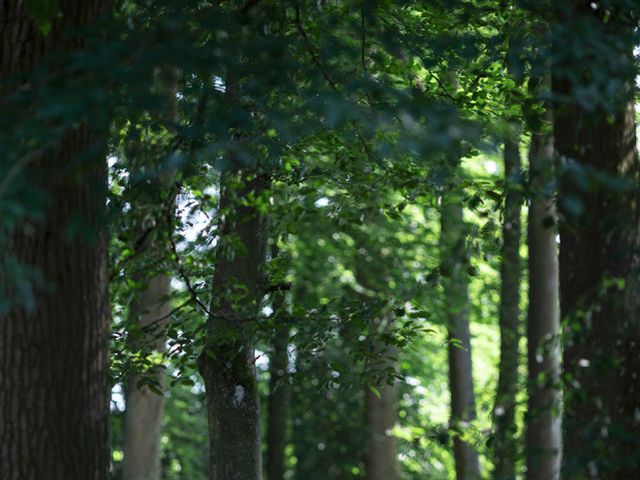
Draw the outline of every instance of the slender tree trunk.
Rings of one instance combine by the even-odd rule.
[[[462,438],[464,431],[476,417],[475,399],[473,387],[471,347],[469,324],[468,274],[467,270],[468,256],[462,206],[459,200],[451,197],[455,196],[451,192],[443,197],[441,212],[441,264],[443,272],[444,302],[448,327],[449,345],[448,349],[449,363],[449,381],[451,397],[451,428],[454,433],[454,456],[457,480],[476,480],[480,478],[480,474],[478,454],[472,446]]]
[[[267,463],[266,468],[267,480],[283,480],[286,471],[285,458],[285,452],[287,441],[287,423],[289,404],[289,386],[287,381],[289,334],[284,292],[279,291],[274,294],[272,305],[275,327],[273,342],[273,351],[270,357],[269,368],[270,375],[268,404],[267,431]],[[278,258],[278,248],[274,246],[272,250],[272,259]]]
[[[518,443],[516,437],[515,407],[518,388],[518,368],[520,332],[520,242],[521,228],[520,213],[522,201],[521,187],[519,183],[521,170],[520,169],[519,136],[514,139],[506,139],[504,147],[505,181],[505,198],[501,274],[501,295],[499,317],[501,343],[500,350],[499,376],[494,409],[495,435],[494,460],[494,469],[493,476],[495,480],[511,480],[515,478],[515,468],[518,455]]]
[[[270,358],[270,363],[269,367],[270,375],[268,406],[267,442],[267,462],[266,471],[268,480],[282,480],[286,471],[285,464],[285,452],[287,441],[287,436],[288,390],[286,379],[288,363],[288,331],[284,331],[274,338],[273,353]]]
[[[398,383],[394,381],[391,385],[384,382],[376,388],[377,392],[372,391],[370,387],[365,389],[366,446],[364,467],[366,480],[397,480],[399,476],[397,462],[397,443],[392,431],[397,422]],[[381,357],[375,364],[375,368],[381,372],[387,372],[398,369],[395,359],[398,353],[395,347],[372,338],[374,345],[374,355]],[[387,329],[391,326],[387,325],[383,327]],[[377,331],[374,335],[380,335]]]
[[[607,42],[606,66],[615,65],[608,73],[607,90],[598,100],[602,103],[584,107],[579,96],[586,86],[593,87],[593,71],[606,63],[601,54],[587,48],[586,53],[594,56],[595,67],[587,61],[556,63],[553,72],[553,93],[565,102],[557,105],[554,117],[555,146],[563,161],[560,188],[560,207],[563,220],[560,224],[560,268],[561,310],[567,327],[563,358],[567,385],[565,403],[563,477],[569,479],[585,478],[614,479],[640,478],[640,423],[639,419],[640,372],[640,299],[638,295],[640,259],[640,199],[638,195],[639,164],[636,144],[633,90],[633,33],[637,23],[622,9],[596,11],[587,4],[574,1],[565,6],[557,18],[560,32],[589,31],[590,41]],[[574,82],[583,83],[578,92]]]
[[[164,400],[163,395],[153,391],[144,384],[143,380],[154,382],[162,390],[164,383],[164,376],[162,368],[139,375],[133,375],[127,379],[126,390],[126,407],[124,427],[124,456],[122,470],[123,480],[160,480],[160,443]],[[164,351],[165,339],[164,322],[157,320],[166,318],[170,311],[169,296],[171,292],[169,276],[160,274],[151,278],[137,305],[132,306],[132,316],[139,317],[139,325],[144,330],[141,347],[144,352]]]
[[[108,352],[109,318],[106,265],[106,237],[100,226],[103,221],[106,189],[106,169],[103,132],[93,132],[85,125],[66,131],[61,140],[26,166],[23,175],[40,191],[46,194],[48,202],[42,220],[34,220],[19,226],[11,235],[8,254],[17,261],[41,274],[46,287],[35,290],[34,308],[17,305],[0,317],[0,477],[4,480],[107,480],[109,464],[109,413]],[[58,2],[62,15],[54,21],[52,31],[45,37],[41,35],[25,10],[24,2],[8,1],[0,4],[0,80],[4,82],[13,75],[27,71],[53,50],[73,50],[83,47],[82,39],[63,36],[73,27],[93,23],[109,4],[102,1]],[[69,235],[70,222],[79,218],[91,233],[91,239]],[[4,276],[8,272],[0,272],[0,295],[16,295]]]
[[[133,375],[126,380],[125,392],[126,400],[122,473],[123,480],[159,480],[161,476],[160,466],[161,454],[160,444],[164,406],[164,396],[157,391],[163,392],[164,386],[164,371],[160,368],[155,368],[140,375]],[[170,276],[158,272],[150,278],[139,299],[130,306],[131,320],[141,328],[140,336],[130,345],[146,355],[154,352],[165,353],[166,327],[171,309],[170,298],[171,291]],[[164,192],[169,191],[169,181],[170,175],[159,175],[150,180],[146,179],[144,186],[134,185],[130,188],[137,190],[135,206],[139,218],[157,211]],[[165,68],[157,76],[157,82],[163,94],[164,106],[161,118],[171,131],[177,118],[176,105],[177,79],[178,74],[174,69]],[[151,261],[157,257],[162,257],[162,241],[167,234],[166,215],[161,213],[155,224],[155,231],[145,237],[145,242],[140,247],[143,261]],[[174,208],[174,199],[172,194],[167,200],[170,215]],[[155,392],[147,386],[146,381],[155,384],[157,388]],[[139,162],[132,158],[134,166]]]
[[[266,255],[266,223],[258,205],[249,204],[241,205],[242,200],[257,199],[268,186],[266,176],[230,173],[223,175],[220,201],[221,233],[213,281],[212,296],[205,349],[199,360],[200,371],[204,379],[207,393],[210,445],[211,480],[257,480],[262,479],[260,406],[256,381],[254,338],[259,305],[264,293],[264,275]]]
[[[364,394],[365,445],[364,458],[364,479],[369,480],[397,480],[399,476],[397,457],[397,441],[392,432],[398,420],[398,401],[399,389],[398,382],[391,376],[398,371],[398,350],[396,346],[388,343],[384,338],[394,329],[394,314],[390,311],[390,304],[393,293],[389,287],[390,274],[389,267],[389,259],[383,255],[379,243],[372,243],[370,233],[354,229],[351,234],[359,247],[356,256],[356,278],[358,283],[372,294],[377,302],[367,295],[362,295],[363,304],[372,307],[373,317],[370,321],[370,334],[368,340],[370,344],[371,353],[365,365],[365,371],[370,375],[374,385],[365,387]]]
[[[560,404],[561,400],[559,336],[560,330],[558,259],[556,239],[556,217],[553,190],[549,191],[553,178],[554,155],[552,138],[547,134],[533,133],[529,155],[531,200],[528,216],[529,280],[529,299],[527,329],[528,353],[528,405],[526,423],[526,480],[558,480],[560,474],[561,446],[561,425]]]

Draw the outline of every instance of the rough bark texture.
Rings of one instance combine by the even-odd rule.
[[[47,207],[42,221],[31,221],[18,227],[11,235],[9,254],[23,264],[41,273],[46,286],[36,291],[34,309],[18,306],[0,317],[0,477],[4,480],[107,480],[109,465],[108,305],[106,263],[106,236],[100,231],[106,190],[106,168],[103,153],[104,138],[93,134],[83,125],[66,132],[58,144],[40,155],[25,167],[24,175],[47,196]],[[82,47],[82,39],[65,37],[73,26],[85,25],[95,21],[107,5],[105,1],[59,2],[61,13],[47,38],[40,34],[23,8],[24,2],[7,1],[0,4],[0,80],[5,81],[15,74],[24,73],[54,50],[72,50]],[[91,230],[90,239],[68,234],[71,221],[78,218]],[[0,291],[11,296],[11,288],[0,278]]]
[[[255,357],[253,339],[260,301],[264,294],[264,272],[266,256],[266,221],[256,205],[240,203],[250,198],[258,198],[267,185],[266,177],[227,173],[222,178],[220,209],[222,216],[220,241],[213,280],[212,297],[205,350],[199,360],[200,371],[204,379],[207,393],[210,445],[211,480],[259,480],[262,476],[260,406],[256,382]]]
[[[559,480],[561,453],[561,425],[560,404],[561,400],[559,335],[560,327],[558,261],[556,238],[556,214],[552,186],[554,158],[553,143],[550,135],[533,133],[529,155],[531,200],[528,216],[529,280],[529,297],[527,327],[528,389],[528,403],[525,440],[526,462],[526,479],[531,480]]]
[[[124,456],[122,468],[122,480],[160,480],[160,444],[164,399],[162,395],[152,391],[149,387],[140,382],[144,380],[153,381],[162,389],[164,382],[163,370],[159,369],[142,375],[133,375],[128,378],[125,390],[126,396],[126,407],[124,427]],[[140,347],[146,352],[158,351],[163,353],[165,342],[164,322],[157,320],[166,318],[170,311],[169,296],[171,292],[170,277],[160,274],[151,278],[138,303],[132,306],[132,315],[139,318],[139,325],[144,331]]]
[[[287,441],[287,421],[289,405],[289,386],[287,381],[289,333],[284,291],[279,291],[274,294],[272,305],[275,327],[273,342],[273,351],[269,359],[269,371],[270,375],[268,404],[267,433],[266,475],[268,480],[283,480],[285,473],[285,452]],[[278,258],[278,247],[272,247],[272,258]]]
[[[604,103],[592,105],[580,104],[575,82],[581,82],[580,91],[594,83],[593,67],[589,62],[555,63],[553,74],[553,91],[563,102],[557,105],[554,124],[555,146],[561,158],[563,171],[560,184],[561,237],[560,264],[561,311],[567,326],[563,360],[566,384],[564,427],[563,477],[569,479],[587,478],[610,479],[640,478],[640,354],[640,304],[638,274],[640,244],[640,206],[637,192],[639,164],[636,150],[635,115],[631,87],[633,83],[631,34],[636,24],[621,10],[597,12],[586,2],[570,2],[557,19],[562,32],[586,31],[601,44],[607,42],[606,60],[589,46],[586,51],[600,69],[606,65],[616,65],[608,72],[607,91],[599,100]],[[630,180],[628,187],[610,180],[615,177]]]
[[[518,388],[518,358],[520,335],[520,243],[521,227],[520,214],[522,202],[520,179],[520,159],[518,138],[505,140],[504,151],[505,177],[505,198],[501,274],[501,291],[499,315],[500,335],[500,353],[499,376],[494,409],[495,438],[494,455],[494,469],[493,476],[495,480],[510,480],[515,478],[515,469],[518,453],[518,445],[516,437],[515,407]]]
[[[448,349],[449,365],[449,380],[451,399],[451,429],[454,433],[454,455],[457,480],[476,480],[480,478],[479,462],[478,455],[474,448],[462,438],[464,431],[476,417],[475,399],[473,387],[471,344],[469,325],[468,276],[467,268],[468,258],[462,204],[450,193],[450,198],[444,197],[441,210],[441,264],[443,276],[444,302],[448,327],[449,345]]]

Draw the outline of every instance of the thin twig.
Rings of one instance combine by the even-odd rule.
[[[175,241],[173,237],[173,218],[170,212],[167,215],[167,221],[170,244],[178,272],[194,302],[204,311],[207,316],[211,316],[209,309],[199,300],[198,295],[191,282],[185,270],[179,255]]]
[[[148,323],[142,327],[143,332],[144,331],[152,328],[156,325],[171,317],[176,313],[181,310],[188,305],[193,302],[193,298],[191,296],[190,298],[178,306],[176,307],[166,314]]]

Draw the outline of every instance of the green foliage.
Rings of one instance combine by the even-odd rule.
[[[516,125],[541,126],[547,98],[537,92],[550,64],[559,65],[558,75],[576,84],[575,98],[551,98],[558,102],[576,101],[586,109],[609,111],[623,71],[636,71],[635,61],[618,53],[638,38],[627,38],[585,13],[570,24],[548,25],[550,2],[486,0],[414,1],[256,1],[120,0],[100,24],[83,33],[85,40],[76,52],[56,52],[19,78],[1,79],[6,89],[0,128],[0,313],[22,306],[35,310],[35,291],[48,285],[38,272],[15,261],[9,248],[14,231],[43,221],[49,199],[34,184],[28,167],[36,158],[55,149],[67,132],[82,126],[107,145],[109,181],[107,216],[102,223],[109,232],[110,297],[112,310],[111,373],[114,386],[132,373],[143,374],[158,365],[168,372],[162,453],[163,479],[207,478],[206,421],[196,362],[204,347],[204,331],[211,304],[211,279],[217,258],[239,242],[220,231],[219,220],[231,211],[219,206],[219,181],[222,174],[246,169],[269,177],[270,186],[262,195],[247,195],[237,201],[255,206],[269,218],[269,235],[284,255],[271,260],[265,285],[285,289],[292,369],[284,380],[292,392],[287,459],[292,478],[308,480],[363,478],[363,394],[395,380],[402,384],[397,435],[403,479],[453,478],[452,431],[449,427],[443,286],[448,264],[438,261],[439,206],[447,194],[461,199],[469,227],[462,240],[469,253],[464,263],[470,278],[471,314],[479,419],[462,434],[488,459],[496,362],[499,247],[505,184],[486,171],[496,166],[498,146]],[[161,354],[139,344],[144,335],[131,306],[158,273],[172,276],[171,312],[166,321],[166,352]],[[629,192],[638,183],[567,160],[561,168],[583,192]],[[25,5],[43,36],[49,34],[61,12],[56,0],[30,0]],[[276,317],[265,310],[251,330],[259,350],[269,356],[277,330]],[[595,2],[605,12],[629,10],[623,21],[638,21],[635,2]],[[398,368],[374,368],[382,357],[375,340],[397,349]],[[113,412],[115,479],[122,450],[121,415]],[[565,212],[579,216],[586,213],[578,195],[563,197]],[[65,226],[71,235],[94,238],[95,232],[77,219]],[[80,177],[83,155],[76,164],[44,173]],[[394,325],[382,333],[375,329],[382,318]],[[262,306],[272,308],[274,295],[265,295]],[[524,178],[513,181],[528,194]],[[266,391],[266,372],[261,372],[261,390]]]

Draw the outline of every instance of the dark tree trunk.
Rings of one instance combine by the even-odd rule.
[[[588,2],[569,2],[558,17],[558,29],[562,32],[589,31],[585,52],[594,61],[556,62],[553,73],[553,91],[556,97],[564,101],[556,106],[554,126],[555,146],[561,158],[560,211],[562,215],[560,257],[561,312],[566,325],[564,355],[566,390],[564,428],[563,476],[568,479],[581,478],[616,479],[640,478],[640,423],[638,419],[640,392],[640,354],[640,303],[638,278],[640,238],[638,183],[639,162],[636,150],[635,117],[633,94],[633,32],[636,24],[623,10],[601,11],[592,9]],[[579,99],[584,88],[593,87],[596,79],[592,71],[609,67],[606,90],[595,104],[585,106]],[[606,57],[589,46],[594,42],[606,42]],[[557,43],[564,45],[567,41],[562,36]]]
[[[505,140],[504,151],[505,179],[505,198],[501,274],[501,292],[499,316],[500,332],[500,353],[499,376],[494,409],[495,437],[493,476],[495,480],[510,480],[515,478],[515,469],[518,453],[518,445],[516,437],[517,428],[515,418],[516,397],[518,389],[518,358],[520,335],[520,243],[521,227],[520,214],[522,202],[520,179],[520,167],[519,138]]]
[[[273,349],[269,366],[270,376],[268,406],[267,441],[267,460],[266,471],[268,480],[282,480],[286,471],[285,464],[285,452],[287,440],[288,388],[286,377],[288,365],[288,331],[284,330],[274,338]]]
[[[258,480],[262,478],[260,405],[256,381],[254,338],[259,305],[264,293],[264,275],[266,256],[266,222],[257,205],[240,203],[250,198],[258,199],[268,185],[267,177],[245,174],[228,173],[223,175],[220,200],[221,232],[213,281],[212,296],[205,349],[199,360],[200,371],[204,379],[207,393],[210,445],[211,480]]]
[[[104,216],[106,185],[106,165],[104,159],[104,137],[91,132],[85,125],[66,132],[58,144],[48,149],[26,165],[23,175],[48,198],[42,221],[34,220],[19,226],[11,234],[8,253],[17,261],[41,274],[45,286],[35,290],[34,308],[18,305],[0,317],[0,477],[4,480],[107,480],[109,467],[109,386],[108,355],[109,315],[106,266],[106,237],[100,226]],[[53,30],[45,37],[41,35],[24,9],[24,2],[8,1],[0,4],[0,80],[4,82],[15,74],[25,73],[53,50],[73,50],[83,47],[82,39],[66,37],[72,27],[86,25],[95,21],[109,3],[103,1],[59,2],[62,15],[53,22]],[[78,219],[88,228],[90,235],[70,235],[70,224]],[[0,272],[0,295],[16,295],[4,273]]]
[[[466,227],[464,222],[462,204],[452,191],[443,197],[441,212],[441,264],[443,279],[445,312],[447,320],[449,341],[448,351],[449,365],[449,380],[451,399],[451,429],[454,433],[453,446],[457,480],[478,480],[480,476],[478,453],[463,437],[465,431],[476,417],[475,399],[473,386],[471,344],[471,338],[469,326],[468,273],[468,254],[466,244]]]
[[[289,328],[285,300],[285,295],[283,291],[279,291],[274,294],[272,303],[274,323],[273,351],[269,359],[269,371],[270,375],[268,405],[266,470],[267,480],[283,480],[286,471],[285,458],[285,452],[287,441],[287,422],[289,406],[289,387],[287,379],[288,362]],[[272,259],[278,258],[278,247],[272,247]]]
[[[550,135],[533,133],[529,155],[531,200],[528,219],[529,277],[529,300],[527,326],[528,376],[528,403],[526,423],[526,480],[558,480],[560,475],[561,443],[561,422],[560,405],[561,399],[559,335],[560,331],[558,257],[556,238],[556,217],[553,186],[554,158],[553,143]]]

